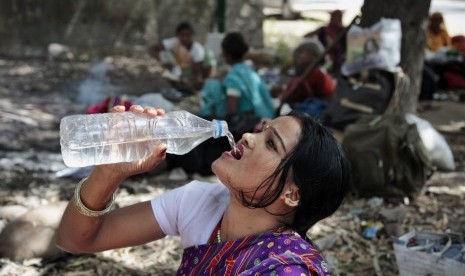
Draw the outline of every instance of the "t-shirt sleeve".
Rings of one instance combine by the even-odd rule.
[[[177,37],[170,37],[172,38],[163,39],[162,41],[163,47],[164,45],[165,50],[170,50],[174,48],[177,45],[178,41]]]
[[[229,201],[229,194],[227,189],[224,185],[217,183],[204,183],[195,180],[183,186],[169,191],[151,200],[152,209],[155,217],[164,234],[172,236],[180,236],[183,248],[198,244],[205,244],[208,240],[213,230],[220,219]]]
[[[239,89],[233,88],[227,88],[226,91],[226,95],[232,97],[240,97],[241,95],[241,93]]]
[[[197,63],[202,62],[205,60],[205,50],[203,46],[199,43],[198,42],[194,42],[191,49],[190,53],[192,57],[193,61],[193,62]]]
[[[230,71],[226,76],[223,81],[223,84],[226,90],[226,95],[229,96],[236,97],[240,97],[242,96],[242,92],[245,89],[244,82],[237,74],[232,71]]]
[[[155,198],[151,200],[151,205],[156,219],[158,223],[164,234],[169,235],[179,235],[179,230],[177,224],[179,217],[180,208],[179,207],[188,184],[183,186],[169,191],[160,196]]]

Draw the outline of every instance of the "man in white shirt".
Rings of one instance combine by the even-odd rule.
[[[176,29],[176,36],[164,39],[159,43],[149,48],[149,53],[160,61],[164,67],[170,71],[182,82],[195,89],[200,89],[203,84],[203,79],[209,75],[208,66],[205,69],[206,52],[204,48],[200,43],[193,40],[195,32],[192,26],[189,22],[181,22]]]

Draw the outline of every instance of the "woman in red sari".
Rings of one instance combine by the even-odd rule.
[[[179,235],[184,249],[183,259],[178,270],[179,275],[330,275],[327,266],[321,254],[313,246],[306,236],[308,229],[318,221],[334,213],[342,201],[350,179],[349,165],[340,146],[326,129],[310,118],[290,113],[265,123],[259,133],[245,133],[239,143],[236,152],[225,152],[213,163],[212,169],[222,183],[203,183],[194,181],[149,201],[110,211],[112,196],[120,183],[129,176],[149,171],[165,158],[166,145],[160,145],[155,148],[152,156],[136,162],[97,166],[90,176],[79,183],[73,200],[69,204],[64,214],[57,233],[57,245],[68,252],[96,252],[116,248],[139,245],[171,235]],[[143,109],[139,106],[132,106],[130,111],[145,114],[150,117],[163,115],[164,111],[151,108]],[[113,112],[123,112],[125,107],[115,107]]]

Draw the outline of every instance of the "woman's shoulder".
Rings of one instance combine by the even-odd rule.
[[[329,274],[327,265],[322,254],[310,243],[304,239],[297,233],[290,231],[284,231],[286,232],[278,233],[274,232],[265,239],[261,245],[268,249],[267,259],[278,260],[282,269],[288,269],[292,267],[305,267],[310,271],[317,273],[319,275],[325,275]]]
[[[284,253],[288,252],[307,253],[311,252],[316,254],[321,255],[317,249],[313,245],[303,238],[297,233],[291,230],[286,230],[282,231],[278,229],[277,231],[273,231],[266,237],[264,241],[268,241],[273,243],[277,245],[280,252]]]
[[[242,62],[233,65],[228,72],[223,81],[223,83],[226,87],[231,86],[236,86],[242,84],[244,80],[244,76],[248,76],[248,72],[247,65],[246,65]]]
[[[237,83],[238,82],[242,83],[247,80],[248,81],[253,83],[261,81],[261,79],[259,75],[255,70],[254,68],[244,62],[240,62],[233,65],[230,70],[226,76],[224,80],[225,84],[229,82],[229,83],[233,82]]]
[[[163,201],[163,200],[171,202],[174,201],[181,202],[184,204],[190,204],[203,205],[199,203],[211,202],[214,201],[223,204],[228,202],[229,196],[229,191],[223,184],[219,183],[211,183],[194,180],[180,187],[171,190],[158,197],[156,197],[151,201]]]
[[[189,200],[194,202],[196,201],[206,203],[206,205],[216,202],[223,204],[229,202],[229,191],[223,184],[219,183],[202,182],[195,180],[187,184],[184,188],[184,193],[189,196]]]

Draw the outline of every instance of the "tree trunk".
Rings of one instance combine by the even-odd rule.
[[[361,27],[368,27],[378,22],[383,17],[400,19],[402,30],[401,53],[401,60],[400,65],[406,74],[410,79],[410,84],[405,91],[401,91],[401,96],[400,105],[396,109],[402,112],[415,112],[421,87],[422,73],[424,58],[424,51],[426,39],[426,22],[431,2],[431,0],[365,0],[362,9]]]
[[[256,48],[263,48],[263,23],[265,16],[263,12],[263,5],[261,0],[235,0],[233,1],[226,1],[227,4],[226,9],[226,31],[229,32],[238,31],[242,33],[250,46]]]

